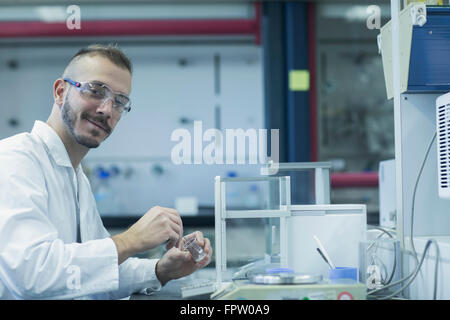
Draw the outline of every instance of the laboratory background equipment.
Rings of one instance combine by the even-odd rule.
[[[276,166],[283,169],[278,173],[282,176],[269,176],[250,178],[226,178],[216,177],[215,188],[215,225],[216,283],[217,295],[211,295],[218,298],[247,297],[247,291],[253,288],[265,297],[274,297],[283,298],[286,290],[291,291],[290,298],[296,292],[303,297],[303,288],[279,290],[277,295],[277,288],[248,287],[250,279],[263,279],[268,270],[275,267],[291,269],[295,274],[310,277],[328,278],[328,267],[317,252],[313,235],[317,234],[323,240],[327,250],[339,266],[358,267],[358,243],[365,239],[366,221],[366,205],[329,205],[329,164],[318,163],[316,168],[314,163],[283,163]],[[266,221],[272,227],[261,230],[265,233],[267,248],[263,254],[240,266],[229,264],[227,242],[228,222],[237,219],[250,221],[271,218]],[[265,202],[257,209],[228,208],[227,191],[230,185],[251,182],[263,182],[267,187],[264,194]],[[315,190],[314,204],[291,204],[291,176],[283,176],[283,171],[295,171],[297,170],[312,170],[315,174],[314,183],[310,184]],[[347,283],[347,288],[352,286],[360,293],[357,297],[365,297],[365,286],[353,280],[353,283]],[[275,282],[276,275],[271,275],[271,281]],[[248,293],[250,298],[259,296]],[[226,287],[226,294],[220,291]],[[273,244],[278,244],[275,251]],[[233,249],[241,250],[241,247]]]
[[[369,292],[372,290],[380,289],[384,286],[390,285],[400,280],[402,272],[402,263],[400,245],[399,239],[382,237],[378,236],[360,242],[359,247],[360,251],[359,255],[360,259],[360,266],[359,275],[360,281],[366,285]],[[401,284],[400,283],[391,287],[384,292],[383,295],[387,295],[401,288]]]
[[[313,238],[314,234],[318,236],[326,249],[335,266],[359,267],[359,263],[358,248],[359,242],[365,239],[367,227],[366,218],[366,210],[365,205],[358,205],[331,204],[327,205],[291,205],[291,214],[288,220],[288,266],[300,272],[312,273],[316,273],[328,276],[328,267],[320,256],[316,251],[317,245]]]
[[[315,58],[317,69],[316,81],[317,85],[317,134],[317,161],[329,161],[333,167],[332,177],[342,176],[342,181],[352,173],[377,177],[378,165],[380,161],[393,158],[395,153],[394,140],[393,102],[385,98],[384,78],[381,58],[377,51],[377,44],[374,38],[379,32],[375,27],[369,28],[366,23],[372,16],[370,10],[375,7],[381,26],[390,19],[389,3],[385,1],[374,1],[370,3],[363,1],[317,1],[316,6],[316,51]],[[349,183],[344,187],[334,183],[331,192],[331,200],[333,204],[364,203],[367,207],[367,220],[369,224],[379,224],[379,199],[377,178],[363,187],[361,183],[363,178],[354,179],[356,186]]]
[[[436,136],[437,152],[438,174],[438,192],[440,198],[449,199],[450,197],[450,124],[450,93],[439,96],[436,100],[436,130],[437,138]]]
[[[211,299],[224,300],[237,300],[241,299],[258,300],[348,300],[366,300],[366,294],[365,286],[360,283],[352,281],[344,281],[340,283],[321,283],[321,282],[310,284],[311,283],[295,284],[280,284],[264,285],[253,283],[249,283],[242,281],[234,281],[225,285],[219,290],[215,292],[211,295]]]
[[[379,195],[380,221],[379,225],[383,227],[392,228],[396,228],[396,221],[397,217],[396,212],[396,192],[395,181],[396,177],[395,170],[395,159],[390,159],[392,160],[381,161],[379,165]]]
[[[350,279],[355,281],[359,281],[358,272],[359,271],[357,267],[334,267],[336,268],[331,268],[329,271],[329,279],[331,283],[334,283],[339,282],[343,279]]]
[[[442,106],[440,96],[449,91],[448,76],[450,70],[446,53],[450,50],[448,38],[450,25],[450,8],[443,6],[438,7],[426,6],[422,3],[411,3],[401,11],[399,1],[391,0],[392,20],[381,28],[378,42],[382,56],[387,98],[394,100],[395,143],[396,233],[401,246],[403,263],[402,277],[415,276],[414,281],[403,281],[405,297],[413,299],[449,299],[450,289],[443,284],[450,273],[450,267],[448,263],[450,243],[450,216],[449,211],[450,203],[448,199],[439,197],[437,145],[436,133],[437,125],[436,106]],[[436,261],[439,261],[439,269],[436,269]],[[436,244],[430,248],[430,243]]]

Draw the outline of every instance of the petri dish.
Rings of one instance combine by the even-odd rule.
[[[206,255],[204,251],[200,246],[197,241],[196,237],[184,237],[185,244],[184,245],[184,250],[186,250],[190,252],[195,262],[198,262],[202,260]]]

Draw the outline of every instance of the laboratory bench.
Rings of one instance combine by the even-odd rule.
[[[181,292],[181,288],[185,286],[191,285],[197,281],[202,281],[206,279],[211,279],[212,282],[215,278],[216,272],[216,268],[207,267],[206,268],[198,270],[191,275],[186,277],[174,280],[169,281],[160,291],[152,293],[151,295],[139,294],[133,294],[129,300],[210,300],[210,294],[204,294],[186,298],[182,298]]]

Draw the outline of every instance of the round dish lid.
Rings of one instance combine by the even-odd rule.
[[[316,283],[322,280],[322,275],[315,275],[292,273],[279,273],[277,274],[256,274],[251,278],[251,282],[257,284],[311,284]]]

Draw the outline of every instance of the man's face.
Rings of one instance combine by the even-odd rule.
[[[107,100],[106,103],[91,100],[82,95],[77,89],[66,82],[67,92],[61,109],[62,119],[69,132],[79,144],[89,148],[95,148],[111,134],[117,123],[122,115],[114,110],[111,99]],[[131,88],[131,75],[128,70],[117,66],[104,57],[98,56],[84,56],[76,64],[74,73],[71,80],[79,82],[100,82],[106,85],[114,91],[129,95]]]

